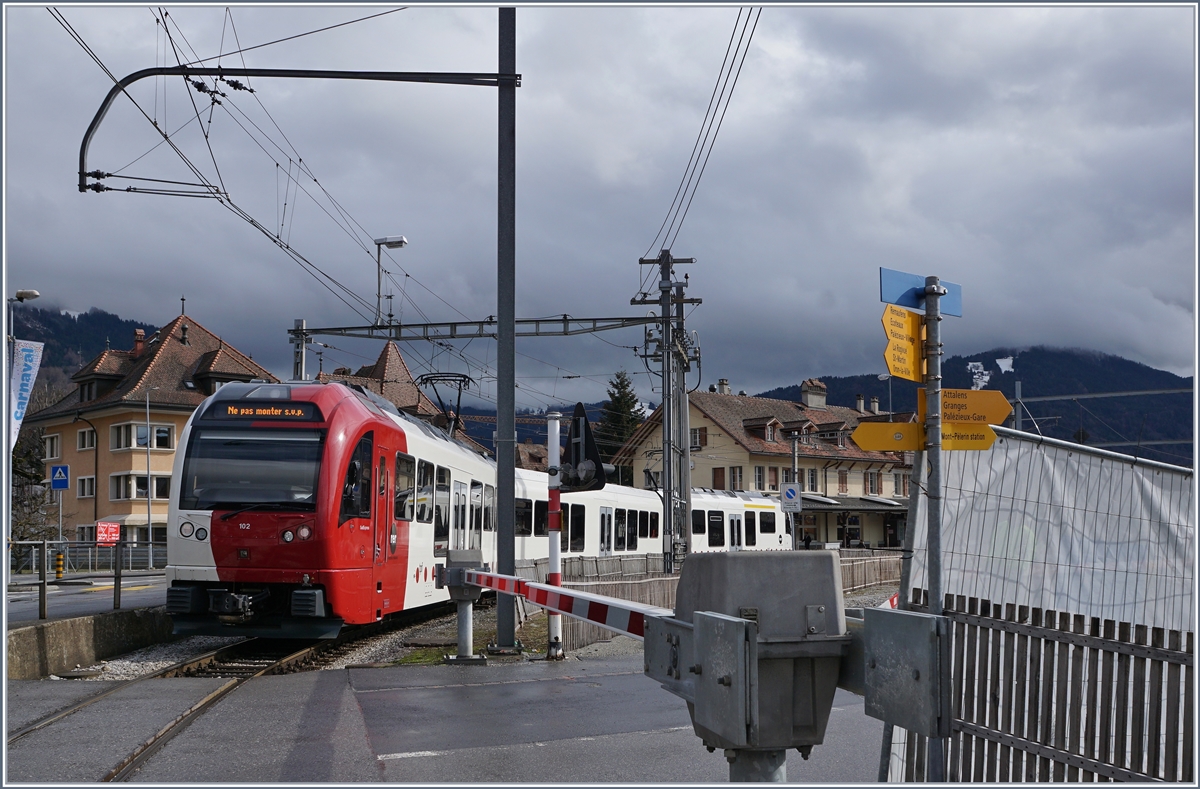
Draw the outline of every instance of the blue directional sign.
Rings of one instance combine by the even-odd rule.
[[[914,310],[925,309],[925,277],[880,267],[880,293],[881,301]],[[940,284],[947,290],[947,294],[941,297],[939,306],[942,314],[962,317],[962,289],[960,285],[942,280]]]
[[[69,465],[52,465],[51,468],[50,478],[52,490],[65,490],[69,488]]]

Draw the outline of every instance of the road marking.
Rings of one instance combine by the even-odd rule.
[[[454,753],[453,749],[439,751],[424,751],[404,752],[378,755],[376,759],[380,761],[413,758],[438,757]],[[604,736],[610,737],[615,736],[640,735],[686,731],[690,731],[694,728],[689,725],[661,729],[637,731],[633,732],[615,732]],[[501,749],[513,747],[545,747],[547,742],[533,742],[531,743],[515,743],[507,745],[480,746],[484,748]],[[588,736],[589,737],[570,738],[551,742],[578,741],[594,741],[598,737]]]

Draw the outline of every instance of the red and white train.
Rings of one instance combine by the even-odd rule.
[[[168,530],[167,606],[178,634],[248,635],[302,638],[335,636],[343,626],[371,623],[401,611],[449,600],[447,590],[435,588],[435,566],[451,548],[477,548],[496,565],[496,464],[434,426],[402,413],[374,393],[336,383],[227,384],[197,408],[183,430],[173,471]],[[662,553],[661,500],[657,492],[610,485],[598,491],[562,495],[562,556]],[[693,551],[792,548],[777,501],[761,494],[694,490],[691,543]],[[537,559],[548,555],[546,474],[516,470],[516,559]]]

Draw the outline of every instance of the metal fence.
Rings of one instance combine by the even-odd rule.
[[[991,451],[945,453],[943,466],[942,575],[946,616],[952,621],[952,734],[946,749],[949,781],[1194,781],[1194,628],[1195,531],[1193,471],[995,427],[999,437]],[[925,738],[895,727],[891,740],[888,781],[926,781],[929,752]],[[927,586],[925,500],[909,520],[914,539],[912,607],[920,609]]]
[[[56,554],[62,552],[64,560],[64,573],[110,573],[115,570],[118,550],[116,545],[102,545],[96,542],[76,541],[48,541],[49,554],[47,570],[54,574],[56,566]],[[162,569],[167,565],[167,542],[144,543],[124,544],[120,551],[121,570],[128,571]],[[38,574],[42,542],[12,542],[10,553],[10,575]]]

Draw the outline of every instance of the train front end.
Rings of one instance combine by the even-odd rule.
[[[173,469],[168,528],[167,608],[177,635],[236,635],[283,638],[333,638],[345,623],[331,605],[329,541],[321,508],[329,499],[326,456],[333,412],[337,409],[341,387],[307,384],[227,384],[198,408],[185,426]]]

